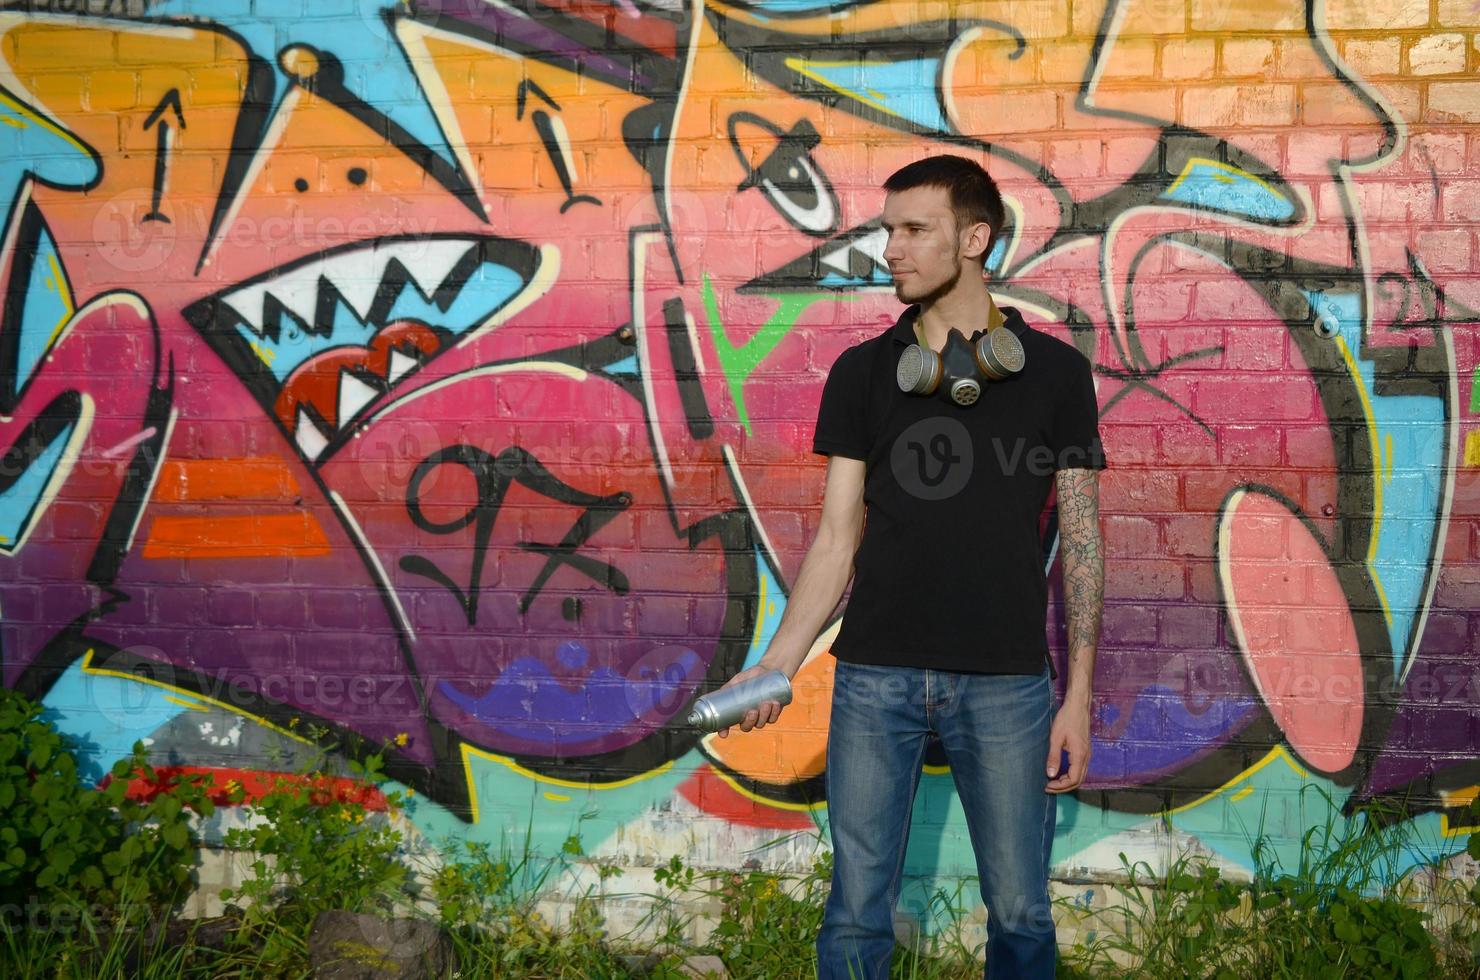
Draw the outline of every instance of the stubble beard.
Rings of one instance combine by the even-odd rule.
[[[936,301],[951,292],[959,283],[964,265],[959,256],[955,256],[952,274],[935,287],[929,288],[918,294],[911,294],[903,283],[896,282],[894,288],[898,299],[905,304],[917,304],[926,309]]]

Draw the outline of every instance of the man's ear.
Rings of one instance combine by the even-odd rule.
[[[992,230],[990,224],[983,222],[977,222],[967,228],[962,243],[962,252],[964,258],[980,260],[985,266],[987,249],[991,240]]]

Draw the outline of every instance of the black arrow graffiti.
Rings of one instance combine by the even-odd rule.
[[[172,88],[164,95],[145,121],[144,127],[146,131],[158,122],[157,131],[156,156],[151,209],[140,221],[160,221],[168,224],[171,220],[159,210],[167,169],[170,127],[169,121],[163,118],[166,107],[173,111],[178,127],[181,131],[186,127],[178,89]]]

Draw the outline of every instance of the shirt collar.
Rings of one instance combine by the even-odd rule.
[[[908,345],[916,343],[915,322],[921,310],[917,303],[906,308],[901,314],[891,332],[891,336],[896,344]],[[1004,321],[1003,325],[1021,338],[1029,328],[1017,308],[1009,306],[998,306],[999,310],[1003,313]],[[967,337],[968,341],[975,341],[985,328],[974,332]]]

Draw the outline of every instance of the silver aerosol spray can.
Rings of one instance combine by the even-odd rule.
[[[687,719],[687,724],[708,732],[715,732],[741,722],[748,711],[766,701],[775,701],[784,706],[792,701],[792,690],[789,680],[782,671],[773,669],[740,684],[713,692],[697,699]]]

